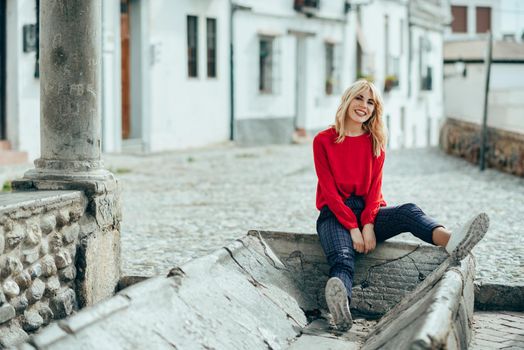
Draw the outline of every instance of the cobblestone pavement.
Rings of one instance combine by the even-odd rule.
[[[164,274],[171,267],[220,247],[224,243],[243,235],[250,229],[257,229],[314,233],[317,213],[315,202],[316,177],[313,166],[311,144],[302,145],[243,148],[225,146],[189,151],[157,154],[148,156],[105,155],[106,166],[118,174],[123,186],[124,219],[122,226],[124,274]],[[460,159],[448,156],[436,149],[388,151],[385,169],[383,188],[385,199],[391,205],[414,201],[429,214],[451,229],[456,229],[476,212],[486,211],[491,219],[491,226],[486,238],[473,250],[477,260],[477,279],[485,282],[524,285],[524,205],[524,179],[491,170],[480,172],[478,168]],[[409,233],[397,238],[416,241]]]
[[[209,148],[149,155],[104,154],[105,166],[116,173],[122,183],[123,213],[122,233],[123,255],[123,274],[128,275],[146,275],[163,274],[174,266],[218,248],[226,242],[242,236],[250,229],[257,229],[314,233],[317,213],[315,202],[316,177],[312,159],[311,144],[242,148],[224,145]],[[473,250],[477,260],[477,279],[483,282],[524,285],[524,179],[488,169],[484,172],[463,160],[448,156],[436,149],[388,151],[385,167],[383,193],[389,205],[413,202],[451,229],[455,229],[475,213],[485,210],[491,218],[491,226],[486,238]],[[11,179],[22,175],[27,166],[0,167],[0,180]],[[418,241],[408,233],[394,239]]]
[[[524,349],[524,313],[512,312],[476,312],[475,314],[473,327],[474,331],[474,335],[470,345],[470,349],[475,350],[510,349]]]
[[[242,148],[225,145],[203,149],[148,155],[104,155],[106,167],[118,175],[122,185],[123,212],[122,233],[123,275],[145,275],[164,274],[172,267],[221,247],[226,242],[242,236],[250,229],[256,229],[314,233],[317,213],[315,206],[316,176],[314,170],[310,144],[302,145]],[[460,159],[447,156],[436,149],[388,151],[385,169],[383,191],[389,205],[414,202],[449,228],[456,229],[472,215],[480,211],[486,211],[492,220],[489,232],[474,250],[477,262],[477,280],[484,282],[524,286],[524,180],[491,169],[481,173],[478,168]],[[522,313],[499,313],[476,312],[473,350],[503,346],[522,348],[524,322]],[[0,167],[0,181],[21,176],[28,166]],[[418,241],[408,233],[394,239]]]

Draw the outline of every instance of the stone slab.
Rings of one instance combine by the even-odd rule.
[[[524,285],[523,285],[488,283],[475,283],[475,309],[486,311],[491,310],[524,311]]]
[[[0,192],[0,215],[13,211],[20,210],[21,207],[29,207],[44,206],[50,209],[54,206],[64,206],[64,202],[81,200],[82,192],[78,191],[30,191],[28,192],[16,192],[4,193]]]
[[[270,244],[258,233],[240,238],[212,253],[172,269],[167,277],[150,278],[122,290],[116,296],[59,323],[59,327],[66,335],[54,329],[54,336],[48,336],[45,330],[30,343],[38,348],[55,349],[86,348],[107,349],[147,348],[164,349],[180,348],[247,349],[269,348],[274,349],[328,347],[358,348],[372,325],[366,320],[356,321],[355,326],[349,333],[337,333],[329,328],[328,316],[323,309],[323,298],[303,286],[316,285],[326,277],[307,268],[296,270],[290,261],[282,261],[271,246],[280,246],[275,238]],[[402,267],[408,270],[417,270],[417,260],[432,256],[428,254],[414,258],[412,254],[419,248],[415,245],[386,243],[377,248],[376,256],[380,257],[380,264],[397,263],[407,256],[410,263]],[[280,234],[280,243],[299,241],[290,253],[297,252],[306,262],[309,256],[301,251],[314,251],[313,245],[319,243],[311,237],[291,234]],[[428,293],[424,306],[432,306],[432,294]],[[388,279],[379,274],[378,278],[387,284]],[[359,261],[364,262],[373,258],[363,257]],[[438,255],[442,252],[435,248],[432,252]],[[382,293],[388,294],[388,288],[383,288]],[[375,280],[370,277],[368,283],[373,284]],[[407,250],[404,255],[398,253],[403,249]],[[391,248],[392,254],[388,255],[387,248]],[[453,298],[452,303],[460,303]],[[411,337],[416,336],[416,332],[412,332]],[[42,341],[48,337],[49,343]]]

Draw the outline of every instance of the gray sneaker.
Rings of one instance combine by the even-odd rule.
[[[452,233],[450,239],[445,248],[448,253],[458,261],[462,260],[485,235],[489,227],[489,216],[485,213],[480,213],[468,221],[459,231]]]
[[[349,303],[346,289],[340,278],[333,277],[328,280],[325,289],[325,295],[327,304],[337,330],[346,331],[352,327],[353,322],[349,307]]]

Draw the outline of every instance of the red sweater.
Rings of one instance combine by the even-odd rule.
[[[318,133],[313,142],[314,160],[318,181],[316,199],[316,205],[319,210],[326,205],[334,214],[340,223],[348,230],[359,227],[354,212],[344,204],[344,200],[352,195],[363,196],[365,203],[365,207],[360,217],[362,226],[369,223],[373,223],[380,207],[386,205],[382,195],[381,187],[382,183],[382,172],[385,156],[383,150],[378,158],[373,155],[372,138],[370,134],[364,134],[360,136],[352,137],[347,136],[342,143],[335,143],[337,134],[334,128],[330,128]]]

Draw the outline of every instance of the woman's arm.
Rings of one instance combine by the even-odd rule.
[[[367,224],[374,224],[375,218],[377,214],[380,207],[381,202],[383,201],[381,188],[382,184],[382,179],[383,167],[385,159],[385,153],[383,150],[380,155],[373,159],[372,172],[371,181],[369,189],[367,193],[364,197],[365,207],[361,215],[361,222],[364,227]]]

